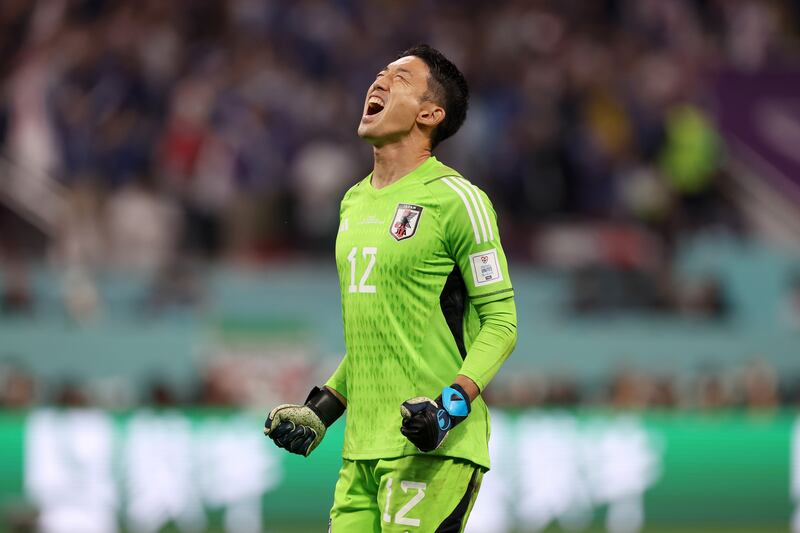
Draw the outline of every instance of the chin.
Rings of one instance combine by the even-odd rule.
[[[368,125],[360,124],[357,131],[358,136],[362,139],[366,141],[371,144],[377,144],[380,142],[380,138],[375,130]]]
[[[389,129],[385,127],[381,128],[376,124],[365,124],[361,123],[358,129],[358,136],[368,143],[376,147],[379,147],[396,142],[407,136],[409,132],[405,130],[399,130]]]

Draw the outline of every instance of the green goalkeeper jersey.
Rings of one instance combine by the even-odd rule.
[[[354,460],[388,458],[422,453],[401,434],[401,402],[420,395],[434,398],[461,373],[475,381],[482,390],[489,378],[461,367],[480,326],[474,304],[512,297],[513,293],[493,208],[486,194],[432,156],[410,174],[379,190],[372,187],[371,174],[351,188],[342,199],[336,250],[336,262],[340,280],[346,354],[339,367],[327,384],[348,398],[343,458]],[[439,449],[430,453],[465,459],[489,469],[488,442],[490,427],[488,410],[480,396],[472,405],[472,411],[465,421],[453,429]]]

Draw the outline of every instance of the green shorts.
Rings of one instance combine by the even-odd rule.
[[[480,468],[468,461],[439,456],[414,455],[391,459],[344,461],[335,490],[334,502],[330,515],[330,531],[334,533],[406,532],[462,532],[478,493],[483,473]]]

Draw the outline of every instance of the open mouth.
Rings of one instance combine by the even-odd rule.
[[[373,96],[369,98],[366,113],[367,116],[371,116],[375,115],[379,113],[383,110],[385,105],[383,100],[377,96]]]

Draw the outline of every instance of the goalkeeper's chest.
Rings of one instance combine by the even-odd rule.
[[[389,290],[397,284],[416,280],[429,279],[449,274],[453,264],[446,254],[436,208],[426,199],[410,194],[406,197],[357,199],[343,202],[340,223],[336,243],[336,258],[343,294],[374,293],[383,288]]]

